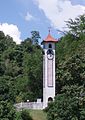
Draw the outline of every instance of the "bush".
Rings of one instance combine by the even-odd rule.
[[[22,120],[32,120],[31,116],[29,115],[29,111],[27,110],[22,110],[21,112],[21,116]]]

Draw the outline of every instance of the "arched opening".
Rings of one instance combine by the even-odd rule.
[[[53,100],[52,96],[51,98],[50,96],[48,99],[48,102],[52,102]]]
[[[49,44],[49,48],[52,48],[52,44]]]

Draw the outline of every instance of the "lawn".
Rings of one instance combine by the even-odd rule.
[[[32,116],[33,120],[47,120],[46,117],[46,113],[44,111],[40,110],[31,110],[29,111],[31,118]]]

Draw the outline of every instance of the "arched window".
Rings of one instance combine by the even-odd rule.
[[[49,44],[49,48],[52,48],[52,44]]]

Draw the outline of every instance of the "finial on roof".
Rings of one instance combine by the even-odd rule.
[[[50,28],[49,30],[49,35],[50,33]]]
[[[51,36],[50,31],[51,33],[51,27],[48,27],[48,31],[49,33],[47,37],[45,37],[47,38],[43,40],[41,44],[48,42],[57,43],[59,41],[57,40]]]
[[[49,31],[48,29],[49,33],[49,35],[51,31],[51,27],[48,27]]]

